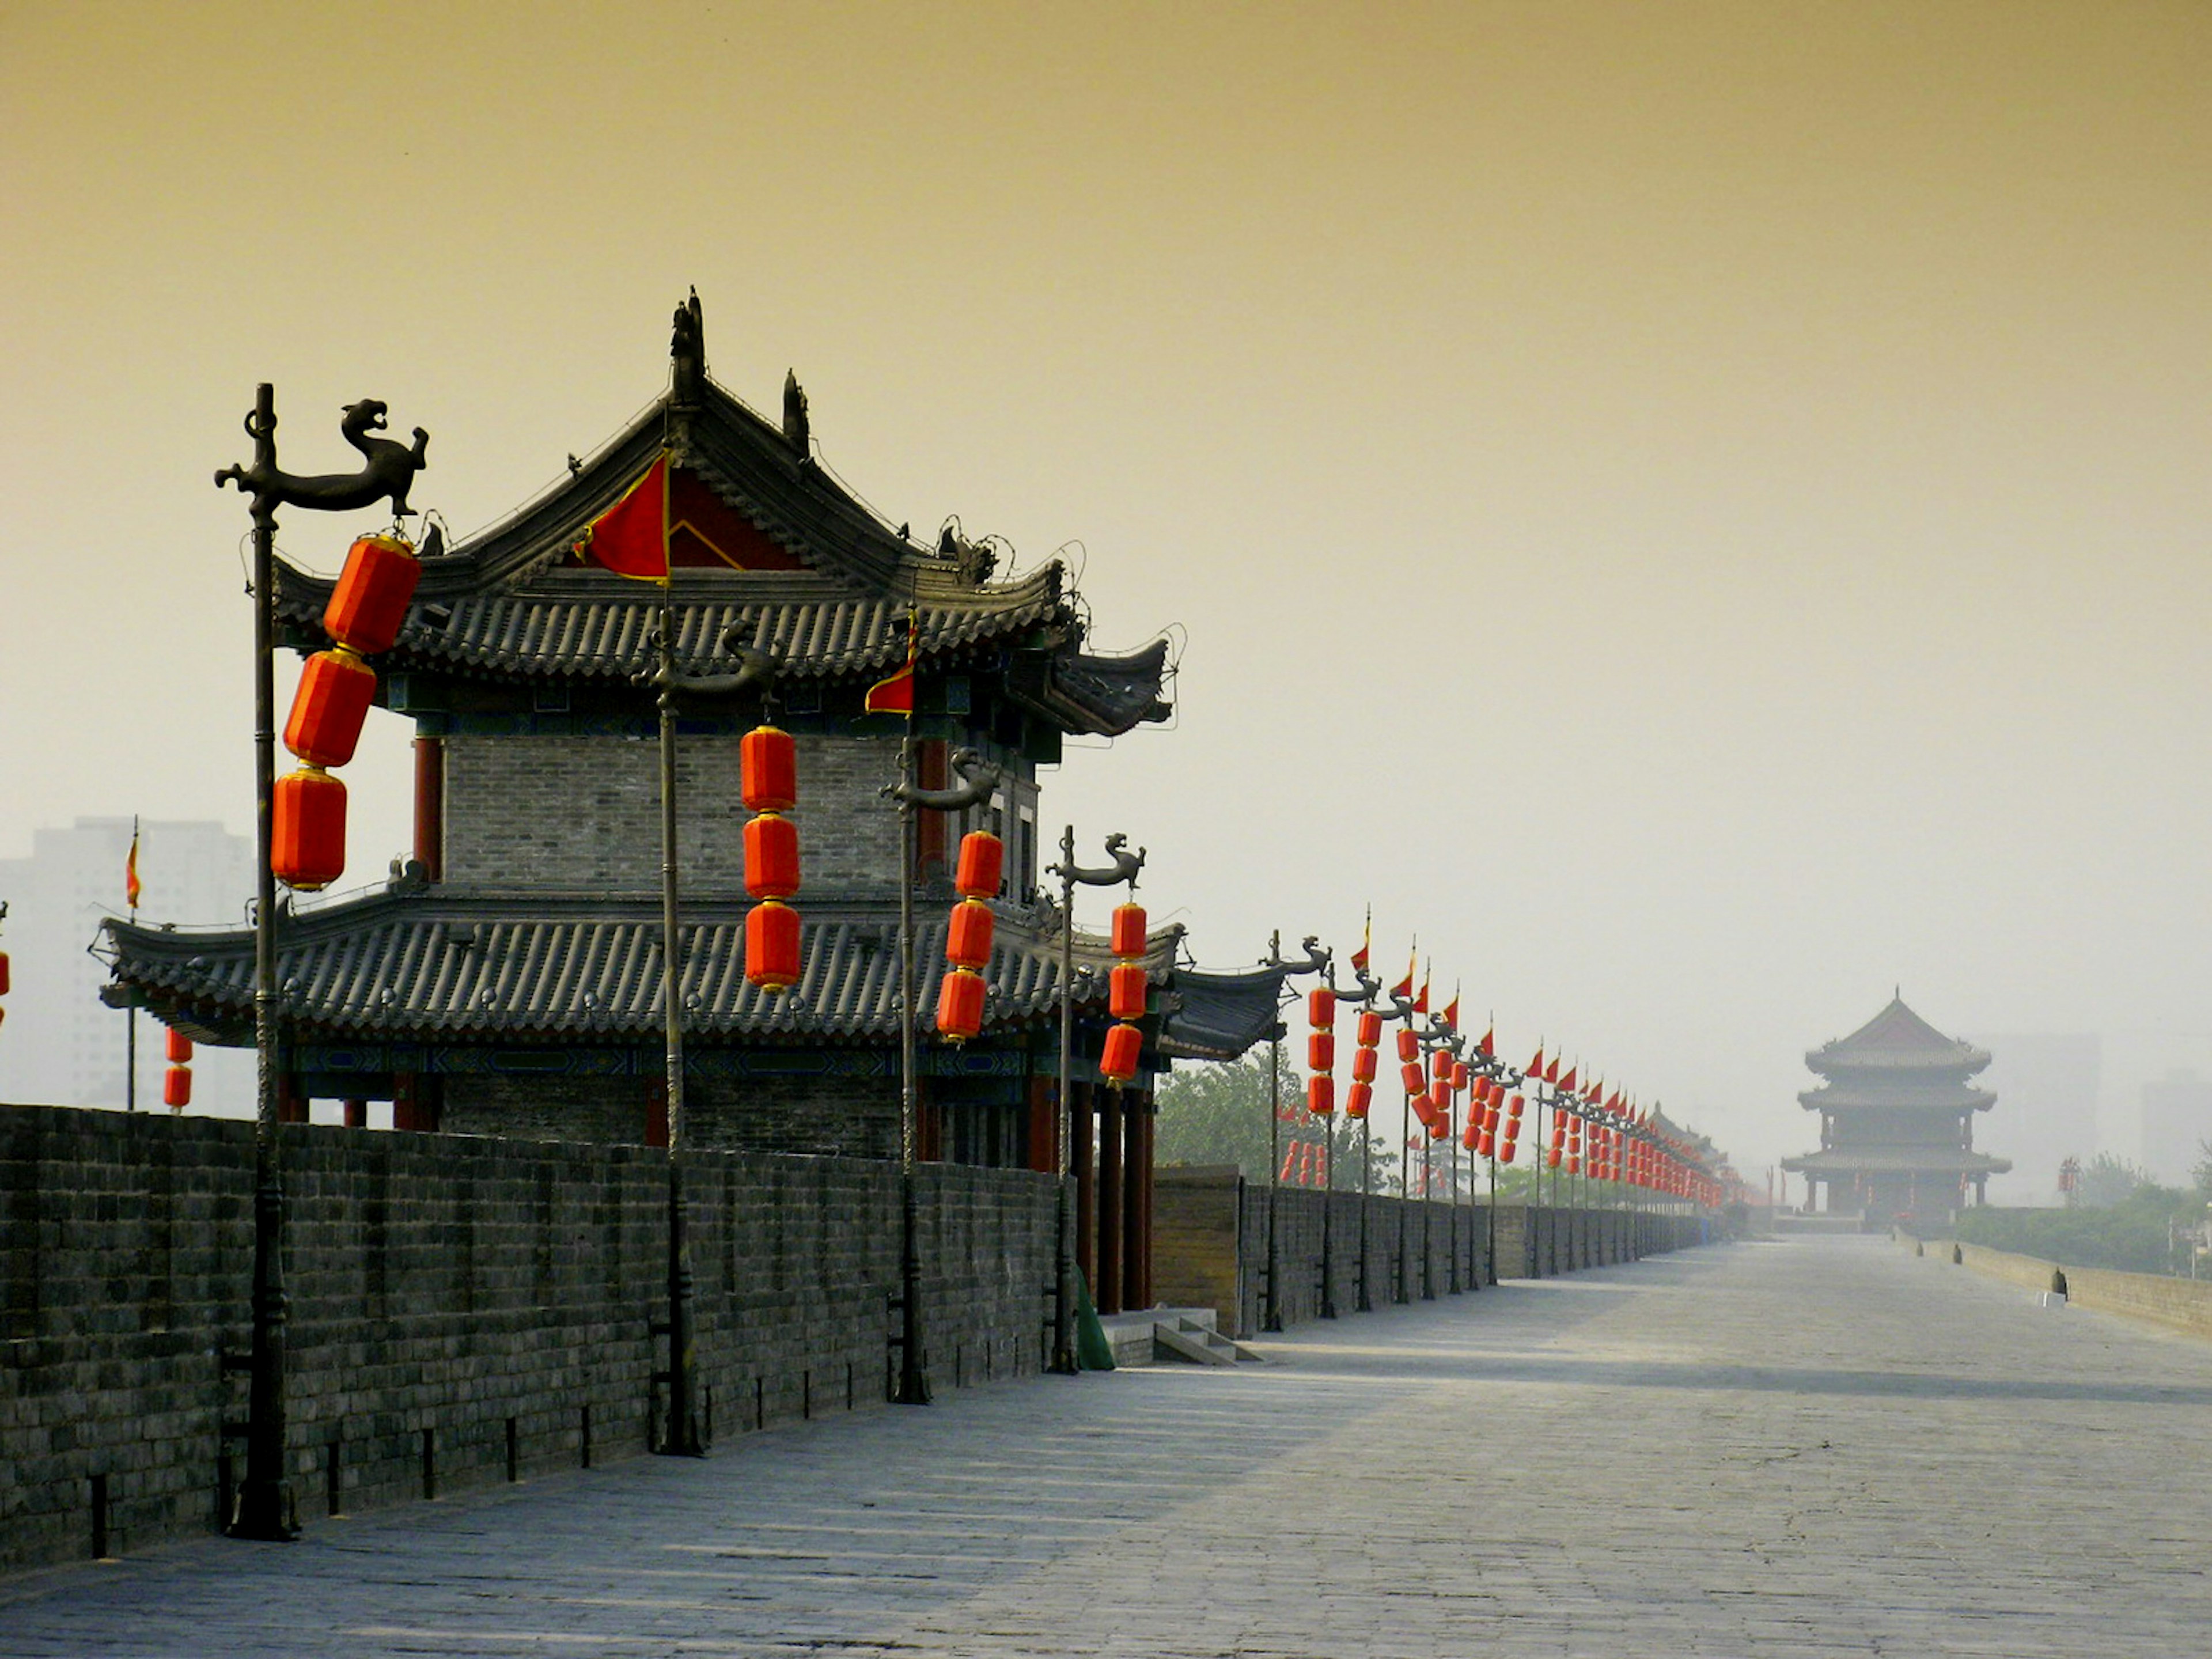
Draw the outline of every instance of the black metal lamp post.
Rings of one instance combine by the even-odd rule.
[[[924,1406],[931,1402],[921,1308],[918,1195],[916,1182],[918,1121],[916,976],[915,960],[914,884],[918,876],[918,811],[960,811],[988,799],[1000,781],[1000,768],[983,762],[975,750],[963,748],[952,754],[951,767],[965,781],[947,789],[922,787],[915,776],[917,747],[909,717],[908,732],[901,743],[898,780],[883,791],[898,804],[900,818],[899,936],[901,1042],[902,1356],[896,1403]]]
[[[255,1223],[246,1471],[225,1529],[234,1538],[287,1542],[299,1532],[286,1463],[285,1350],[288,1310],[283,1266],[285,1217],[279,1117],[280,1008],[277,977],[276,884],[271,859],[274,786],[274,538],[278,506],[297,506],[317,511],[352,511],[389,498],[395,520],[410,515],[406,500],[415,475],[426,465],[427,432],[416,428],[412,448],[374,434],[386,425],[384,404],[369,398],[348,407],[341,430],[367,459],[358,473],[302,477],[285,474],[276,465],[273,386],[262,382],[244,428],[255,444],[253,461],[216,472],[215,483],[234,483],[249,497],[253,549],[255,747],[257,873],[254,999],[257,1069]]]
[[[1113,862],[1107,866],[1086,867],[1075,864],[1073,825],[1064,828],[1060,860],[1048,870],[1060,878],[1061,950],[1056,1106],[1059,1185],[1054,1338],[1048,1370],[1054,1374],[1073,1376],[1079,1370],[1074,1340],[1075,1277],[1074,1208],[1071,1162],[1073,1129],[1072,1066],[1073,987],[1073,895],[1076,885],[1103,887],[1127,884],[1133,891],[1146,858],[1146,849],[1127,852],[1126,835],[1116,831],[1105,838],[1104,849]]]
[[[702,1430],[692,1276],[688,1253],[688,1211],[683,1158],[687,1146],[683,1010],[684,961],[680,927],[678,830],[677,703],[679,695],[731,695],[757,685],[770,698],[780,662],[764,653],[738,647],[742,666],[732,674],[688,677],[678,672],[673,568],[664,584],[657,629],[657,665],[639,679],[655,687],[659,726],[662,896],[661,941],[667,1144],[666,1222],[668,1316],[659,1331],[669,1341],[668,1416],[655,1451],[670,1455],[703,1456],[708,1446]]]
[[[1269,1186],[1266,1242],[1267,1297],[1262,1323],[1264,1330],[1278,1333],[1285,1328],[1279,1283],[1280,1266],[1278,1212],[1281,1185],[1279,1164],[1281,1046],[1285,1025],[1279,1017],[1270,1031],[1270,1150],[1268,1167]],[[1267,966],[1282,971],[1278,996],[1278,1013],[1295,1001],[1297,993],[1287,991],[1287,981],[1299,975],[1326,971],[1330,964],[1330,954],[1318,946],[1317,936],[1309,935],[1301,942],[1307,958],[1302,963],[1286,962],[1279,954],[1281,934],[1279,929],[1271,934]]]

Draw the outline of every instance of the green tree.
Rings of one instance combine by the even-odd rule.
[[[2110,1153],[2099,1153],[2081,1170],[2077,1191],[2079,1203],[2084,1206],[2101,1208],[2120,1206],[2148,1183],[2148,1173]]]
[[[1266,1182],[1279,1168],[1270,1170],[1270,1049],[1262,1044],[1237,1061],[1197,1065],[1172,1073],[1158,1091],[1157,1158],[1162,1164],[1236,1164],[1248,1181]],[[1280,1060],[1279,1093],[1283,1118],[1274,1126],[1276,1156],[1297,1142],[1332,1141],[1336,1186],[1341,1190],[1357,1187],[1360,1168],[1360,1127],[1339,1113],[1324,1126],[1305,1110],[1306,1079],[1285,1050]],[[1379,1121],[1371,1151],[1376,1191],[1398,1190],[1398,1159]]]

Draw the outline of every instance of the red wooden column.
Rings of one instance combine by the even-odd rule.
[[[1146,1194],[1149,1159],[1146,1145],[1147,1102],[1145,1095],[1133,1089],[1121,1091],[1124,1105],[1123,1215],[1124,1308],[1140,1309],[1150,1306],[1146,1258],[1149,1238]]]
[[[1097,1211],[1097,1178],[1091,1085],[1079,1082],[1071,1085],[1070,1169],[1075,1182],[1075,1255],[1086,1285],[1095,1287],[1097,1281],[1097,1259],[1095,1249],[1095,1220]]]
[[[1116,1314],[1123,1311],[1125,1218],[1124,1213],[1124,1137],[1121,1091],[1107,1086],[1099,1091],[1099,1157],[1097,1243],[1097,1279],[1094,1286],[1094,1300],[1100,1314]]]
[[[433,882],[442,880],[443,803],[445,774],[443,739],[436,737],[417,737],[414,741],[415,772],[413,856]]]
[[[344,1127],[361,1128],[367,1127],[367,1100],[361,1098],[348,1098],[342,1102]]]
[[[1058,1155],[1059,1115],[1055,1108],[1056,1085],[1053,1079],[1037,1075],[1030,1079],[1028,1111],[1027,1167],[1035,1171],[1055,1175],[1059,1170]]]

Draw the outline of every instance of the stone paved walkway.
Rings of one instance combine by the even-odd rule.
[[[949,1392],[930,1410],[889,1410],[736,1440],[703,1464],[654,1459],[316,1527],[291,1547],[195,1540],[145,1558],[0,1582],[0,1656],[125,1656],[673,1655],[1595,1656],[2190,1656],[2212,1651],[2212,1348],[2079,1311],[2041,1312],[2026,1294],[1873,1239],[1718,1248],[1304,1329],[1267,1348],[1278,1363],[1228,1371],[1167,1368]]]

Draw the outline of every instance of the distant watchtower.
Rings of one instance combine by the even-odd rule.
[[[2011,1162],[1972,1149],[1972,1117],[1995,1106],[1996,1096],[1968,1082],[1991,1062],[1990,1054],[1939,1032],[1902,1002],[1900,995],[1857,1031],[1807,1054],[1807,1063],[1825,1082],[1797,1097],[1802,1107],[1820,1115],[1820,1150],[1784,1161],[1783,1168],[1806,1176],[1811,1207],[1832,1212],[1862,1212],[1869,1221],[1886,1224],[1899,1217],[1951,1218],[1972,1190],[1974,1203],[1984,1203],[1987,1176],[2010,1170]],[[1817,1183],[1826,1183],[1826,1202],[1819,1202]]]

